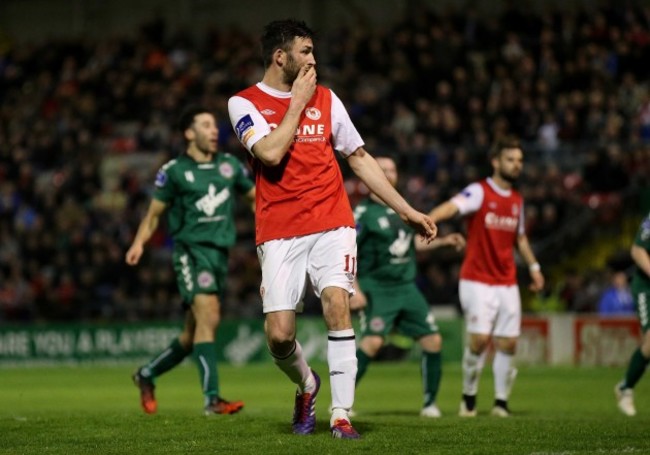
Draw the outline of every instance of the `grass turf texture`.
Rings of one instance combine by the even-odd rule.
[[[359,441],[333,440],[329,434],[329,385],[325,365],[315,365],[324,380],[318,402],[316,434],[309,436],[292,436],[290,427],[294,388],[272,364],[257,364],[239,368],[226,366],[220,368],[223,395],[228,398],[245,400],[246,408],[238,415],[204,417],[196,370],[190,365],[185,365],[160,378],[157,385],[158,413],[152,416],[144,415],[140,409],[137,390],[130,382],[131,367],[102,367],[6,369],[0,372],[0,454],[212,454],[219,453],[284,454],[394,454],[641,454],[650,453],[650,378],[643,378],[636,391],[637,418],[625,417],[616,409],[612,388],[620,378],[623,370],[606,368],[521,368],[511,400],[512,419],[489,417],[493,396],[491,369],[484,370],[478,404],[479,418],[463,419],[457,417],[461,378],[459,365],[446,365],[438,401],[444,417],[436,420],[418,417],[421,395],[418,363],[374,363],[357,392],[355,426],[364,438]]]

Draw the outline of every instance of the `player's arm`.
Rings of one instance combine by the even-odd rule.
[[[451,219],[458,215],[465,216],[476,212],[481,208],[484,197],[484,191],[481,185],[475,182],[465,187],[462,191],[443,203],[435,207],[429,214],[429,215],[435,223]]]
[[[422,238],[418,237],[415,238],[415,247],[416,251],[426,251],[448,246],[453,247],[456,251],[460,251],[466,247],[466,241],[464,236],[459,233],[453,233],[440,237],[436,237],[431,243],[426,243]]]
[[[527,237],[525,234],[519,234],[517,238],[517,244],[518,250],[528,267],[530,276],[532,281],[530,288],[533,292],[538,292],[542,290],[544,286],[544,277],[541,271],[540,265],[535,257]]]
[[[130,247],[125,256],[126,263],[130,265],[137,265],[144,251],[144,245],[151,237],[158,227],[160,217],[166,208],[166,204],[160,200],[152,199],[145,217],[141,221],[134,239]]]
[[[455,203],[449,200],[433,208],[429,214],[429,217],[436,223],[443,221],[448,220],[456,216],[459,212],[459,207]]]
[[[350,310],[353,311],[359,310],[365,308],[367,305],[367,299],[365,294],[361,288],[357,279],[355,277],[353,285],[355,291],[354,295],[351,295],[349,300],[350,306]]]
[[[387,180],[383,171],[375,160],[363,147],[359,147],[351,154],[347,158],[348,163],[355,174],[364,182],[371,192],[375,194],[379,197],[401,217],[403,221],[415,228],[425,239],[425,241],[430,242],[436,237],[437,231],[437,227],[428,216],[412,208]]]
[[[630,251],[631,256],[638,269],[642,271],[646,274],[646,276],[650,277],[650,255],[646,249],[639,245],[633,244]]]
[[[255,157],[259,159],[265,166],[277,166],[282,160],[293,142],[302,114],[307,104],[312,97],[316,88],[316,71],[314,66],[305,66],[300,72],[293,84],[291,93],[292,95],[289,107],[278,127],[273,130],[267,135],[255,143],[251,150]]]

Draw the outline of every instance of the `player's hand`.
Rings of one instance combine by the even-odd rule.
[[[367,306],[367,299],[365,295],[361,290],[357,290],[354,295],[350,296],[349,303],[350,307],[350,311],[355,311],[363,309]]]
[[[466,240],[462,234],[456,233],[451,233],[442,238],[446,245],[454,247],[455,251],[460,251],[465,248],[466,244]]]
[[[434,240],[437,235],[437,227],[436,225],[429,216],[422,213],[414,210],[412,213],[407,215],[405,222],[415,229],[423,238],[427,244]]]
[[[532,280],[531,285],[530,283],[529,289],[534,292],[541,292],[544,288],[545,280],[543,274],[539,270],[535,271],[530,271],[530,276]]]
[[[305,65],[300,70],[298,75],[294,81],[291,89],[292,97],[292,103],[299,103],[304,108],[312,97],[316,89],[317,78],[315,66],[313,65]]]
[[[129,265],[137,265],[143,253],[143,249],[142,245],[133,244],[126,253],[125,258],[125,262]]]

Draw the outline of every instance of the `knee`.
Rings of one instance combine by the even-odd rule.
[[[372,358],[376,357],[376,356],[383,345],[384,339],[379,336],[366,336],[362,338],[359,348],[369,357]]]
[[[220,322],[220,306],[218,298],[212,295],[200,295],[195,297],[192,310],[196,326],[206,329],[216,330]]]
[[[267,326],[267,342],[269,351],[276,357],[285,357],[289,355],[295,344],[295,335],[293,331],[288,329],[276,328],[269,330]]]
[[[517,342],[517,338],[505,338],[497,340],[497,350],[509,355],[514,355],[516,351]]]
[[[221,320],[219,311],[213,311],[207,316],[208,320],[208,323],[216,329],[219,325]]]
[[[471,351],[475,354],[480,354],[484,352],[488,345],[489,341],[489,336],[479,335],[471,335],[469,346]]]
[[[197,327],[200,327],[214,331],[216,330],[220,322],[220,316],[218,311],[210,311],[201,313],[197,318],[196,323]]]
[[[194,336],[193,332],[183,331],[179,336],[178,341],[179,339],[179,343],[183,348],[184,350],[188,352],[192,352],[193,348],[193,340]]]
[[[437,334],[432,334],[424,336],[420,340],[420,345],[424,351],[433,353],[440,352],[442,348],[442,338],[440,334],[436,333]]]

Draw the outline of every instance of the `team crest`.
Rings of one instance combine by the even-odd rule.
[[[369,324],[371,331],[375,332],[379,332],[383,331],[385,327],[385,323],[383,319],[382,318],[377,316],[377,317],[372,318],[372,319]]]
[[[513,216],[517,216],[519,212],[519,208],[518,205],[514,204],[512,206],[512,214]]]
[[[199,287],[203,288],[207,288],[211,286],[214,282],[214,278],[212,274],[208,271],[204,271],[198,274],[197,280]]]
[[[166,186],[165,185],[167,181],[167,173],[161,170],[157,173],[155,181],[155,186],[160,187]]]
[[[221,163],[219,166],[219,171],[222,176],[226,178],[231,178],[234,174],[234,170],[231,164],[229,163]]]
[[[314,107],[310,107],[305,110],[305,113],[308,118],[315,121],[320,119],[321,115],[321,111]]]

